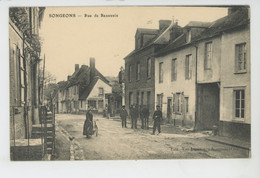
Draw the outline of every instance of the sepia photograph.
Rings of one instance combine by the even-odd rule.
[[[10,161],[17,161],[122,160],[203,159],[251,158],[251,87],[250,32],[250,6],[147,6],[131,7],[123,6],[101,7],[9,7],[9,66],[10,116],[9,120],[10,140]]]

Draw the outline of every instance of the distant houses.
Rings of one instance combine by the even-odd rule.
[[[107,79],[96,69],[95,64],[95,59],[90,57],[90,66],[84,65],[83,64],[80,68],[78,64],[75,64],[75,69],[74,73],[70,76],[68,76],[67,81],[63,81],[58,83],[59,88],[57,93],[56,102],[56,106],[57,112],[62,113],[79,113],[85,111],[90,107],[93,110],[97,112],[103,112],[106,105],[110,104],[110,97],[109,97],[112,93],[112,87]]]
[[[248,7],[237,6],[228,8],[228,15],[213,22],[198,22],[192,21],[184,27],[180,27],[177,23],[173,22],[162,23],[166,26],[161,25],[160,20],[160,30],[141,30],[137,29],[136,36],[136,45],[135,50],[125,57],[125,79],[126,106],[135,105],[148,105],[152,112],[155,105],[160,105],[163,113],[164,121],[182,126],[201,130],[210,129],[217,126],[220,135],[229,136],[237,136],[250,139],[251,118],[250,113],[250,104],[251,100],[250,93],[250,19]]]

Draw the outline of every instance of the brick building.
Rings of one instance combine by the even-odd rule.
[[[138,106],[145,105],[149,108],[150,112],[153,112],[155,107],[155,74],[154,57],[155,53],[168,44],[171,37],[171,29],[178,30],[178,25],[173,23],[168,20],[159,20],[159,29],[148,29],[138,28],[135,35],[135,49],[129,54],[124,58],[125,62],[125,98],[125,103],[127,110],[132,105],[136,105]],[[173,28],[174,25],[177,28]]]

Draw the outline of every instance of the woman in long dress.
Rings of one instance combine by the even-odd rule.
[[[91,135],[93,134],[93,115],[90,109],[88,109],[86,115],[86,119],[84,123],[83,131],[83,135],[86,135],[87,138]]]

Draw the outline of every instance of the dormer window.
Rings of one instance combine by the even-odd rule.
[[[191,30],[188,30],[186,34],[186,42],[189,43],[191,42]]]

